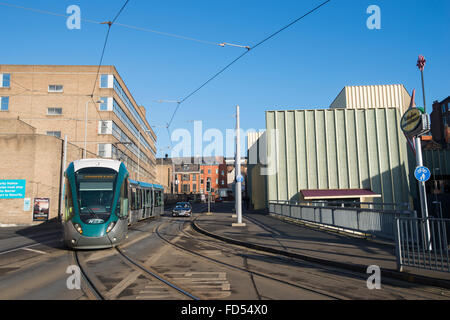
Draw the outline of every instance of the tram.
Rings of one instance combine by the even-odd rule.
[[[125,240],[128,230],[128,226],[141,220],[159,216],[164,212],[163,199],[164,190],[162,186],[130,180],[128,171],[123,163],[117,160],[97,159],[83,159],[70,163],[65,173],[65,210],[63,219],[64,241],[66,246],[75,249],[97,249],[114,247],[120,244]]]

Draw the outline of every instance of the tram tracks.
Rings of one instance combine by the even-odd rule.
[[[79,251],[74,250],[73,253],[73,257],[74,259],[76,264],[80,270],[82,278],[84,281],[85,286],[87,290],[84,290],[85,294],[91,299],[98,300],[106,300],[105,296],[104,296],[98,288],[98,285],[94,284],[93,275],[90,274],[87,270],[88,270],[84,263],[82,263],[79,257]]]
[[[73,259],[81,274],[83,291],[88,299],[97,300],[111,300],[119,298],[121,293],[126,291],[127,287],[133,287],[137,286],[143,290],[148,287],[152,287],[153,293],[159,293],[163,290],[168,299],[180,299],[199,300],[204,298],[202,296],[194,294],[168,278],[147,266],[150,260],[143,264],[138,260],[127,253],[123,247],[116,247],[111,249],[100,259],[92,259],[92,255],[96,255],[104,251],[72,251]],[[136,299],[141,298],[138,289],[126,294],[128,298]],[[113,273],[123,275],[119,277],[113,277]],[[111,269],[110,265],[114,265],[117,269]],[[103,270],[109,270],[105,273]]]
[[[147,274],[163,283],[177,292],[193,300],[200,300],[200,298],[194,295],[188,291],[177,284],[168,280],[162,275],[144,266],[139,262],[123,252],[119,247],[115,247],[116,250],[123,259],[124,259],[142,271]]]
[[[263,272],[250,270],[248,266],[244,267],[239,266],[210,257],[183,246],[177,243],[174,243],[162,235],[159,227],[155,231],[156,235],[163,241],[180,251],[186,254],[200,258],[206,261],[211,262],[231,270],[243,272],[249,275],[252,280],[256,295],[260,298],[261,294],[255,285],[254,278],[257,277],[291,287],[296,289],[319,295],[328,299],[339,300],[345,299],[345,297],[331,294],[319,289],[295,283],[288,280],[278,278]],[[200,241],[198,239],[186,234],[183,229],[183,226],[189,221],[185,221],[182,225],[181,223],[179,231],[189,238]],[[225,249],[222,245],[219,249]],[[212,244],[208,242],[208,246]]]

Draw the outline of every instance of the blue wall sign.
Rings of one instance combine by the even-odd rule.
[[[431,172],[430,171],[427,167],[421,166],[422,167],[417,167],[414,173],[416,179],[421,182],[425,182],[429,180],[431,176]]]
[[[0,199],[20,199],[25,198],[25,192],[26,180],[22,179],[24,180],[0,180]]]

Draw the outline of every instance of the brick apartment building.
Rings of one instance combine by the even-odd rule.
[[[182,163],[173,165],[174,171],[175,193],[182,194],[190,194],[194,195],[207,194],[207,185],[209,185],[212,193],[216,198],[219,197],[219,190],[228,186],[226,165],[223,157],[215,157],[213,158],[194,158],[178,159],[173,163]],[[157,166],[168,166],[164,163],[171,161],[171,159],[166,159],[161,165],[157,162]]]
[[[124,162],[132,179],[156,184],[155,148],[156,136],[147,122],[145,108],[138,105],[114,66],[102,66],[97,78],[98,66],[0,65],[0,151],[2,162],[0,173],[0,224],[33,224],[32,203],[42,198],[47,199],[50,203],[48,219],[56,218],[62,209],[61,196],[61,181],[63,169],[70,162],[84,157],[118,159]],[[67,163],[62,162],[63,140],[66,135],[68,140]],[[10,193],[7,185],[16,185],[18,193]]]
[[[433,110],[431,113],[431,126],[433,141],[441,145],[442,148],[447,149],[450,142],[450,96],[440,102],[436,101],[433,104]]]
[[[132,179],[155,183],[156,175],[155,161],[156,149],[156,136],[147,121],[145,108],[137,104],[132,95],[114,66],[102,66],[97,78],[98,66],[5,65],[0,65],[0,119],[19,119],[37,129],[35,133],[53,136],[63,139],[66,134],[69,142],[103,158],[122,159],[130,172]]]

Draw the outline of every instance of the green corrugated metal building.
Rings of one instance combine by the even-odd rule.
[[[332,109],[312,110],[266,111],[267,139],[267,149],[274,161],[269,161],[269,170],[277,173],[267,176],[267,200],[301,200],[301,190],[361,189],[370,190],[382,196],[374,201],[389,203],[400,203],[411,202],[410,193],[411,178],[409,172],[407,142],[399,126],[401,116],[398,108],[380,108],[376,109]],[[269,133],[276,128],[277,136]]]

